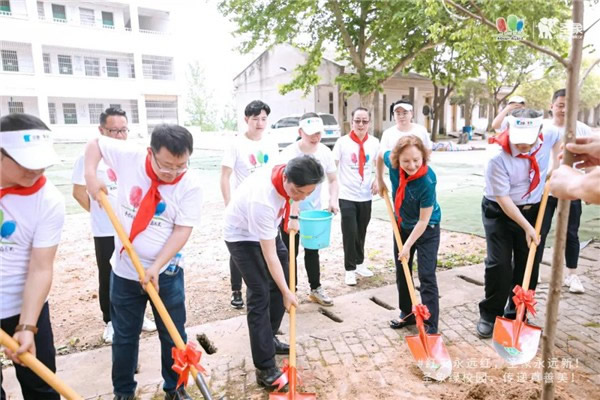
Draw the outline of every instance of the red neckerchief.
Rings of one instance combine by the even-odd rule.
[[[533,153],[529,154],[520,154],[515,157],[518,158],[524,158],[530,160],[530,165],[529,172],[533,171],[533,177],[528,190],[526,194],[521,198],[524,198],[532,192],[539,185],[540,181],[540,175],[539,166],[537,160],[535,156],[542,146],[540,145]],[[489,139],[488,143],[496,143],[500,145],[505,152],[512,156],[512,154],[509,142],[509,133],[508,128],[497,136]],[[539,135],[539,139],[543,141],[543,136],[541,132]]]
[[[29,187],[17,186],[0,189],[0,199],[7,195],[11,194],[23,196],[28,196],[33,194],[40,190],[44,186],[46,182],[46,178],[43,174],[33,185]]]
[[[396,192],[395,201],[395,208],[397,215],[399,224],[402,220],[401,216],[400,211],[405,195],[405,190],[408,182],[413,181],[422,177],[427,174],[428,170],[428,166],[424,163],[417,171],[415,174],[408,176],[405,171],[399,168],[399,186]]]
[[[283,185],[283,175],[286,165],[282,164],[274,167],[272,171],[271,177],[271,181],[273,185],[276,189],[277,193],[285,199],[285,204],[283,208],[282,207],[284,222],[284,230],[287,234],[288,230],[288,225],[290,213],[290,198],[286,192]]]
[[[146,173],[151,180],[151,186],[142,200],[137,213],[132,223],[129,239],[131,243],[138,234],[145,230],[151,221],[156,211],[156,207],[160,201],[161,197],[157,187],[160,185],[173,185],[179,182],[185,174],[185,172],[177,177],[173,182],[164,182],[160,180],[152,168],[149,154],[148,153],[145,163],[145,169]]]
[[[350,139],[357,143],[359,146],[359,155],[358,159],[359,173],[362,179],[364,180],[364,166],[366,162],[366,156],[364,148],[364,144],[367,140],[369,137],[368,132],[361,141],[354,131],[351,131],[350,135]]]

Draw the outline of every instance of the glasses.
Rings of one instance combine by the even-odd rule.
[[[131,131],[127,128],[121,129],[112,129],[102,128],[104,129],[112,135],[121,135],[123,136],[129,133]]]
[[[365,125],[369,124],[370,121],[368,120],[360,120],[357,119],[353,120],[353,124],[354,123],[357,125]]]
[[[165,168],[161,166],[157,159],[155,154],[152,151],[152,155],[155,162],[158,168],[157,168],[159,172],[167,174],[174,174],[178,175],[182,174],[188,170],[189,168],[189,163],[190,165],[189,159],[186,163],[186,166],[182,168]]]

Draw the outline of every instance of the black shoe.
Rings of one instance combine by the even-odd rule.
[[[135,395],[127,396],[122,396],[116,395],[114,398],[114,400],[133,400],[135,399]]]
[[[477,324],[476,329],[478,336],[485,339],[492,337],[493,333],[494,325],[494,323],[487,321],[482,318],[480,318]]]
[[[184,387],[180,386],[179,388],[172,392],[167,392],[164,399],[167,400],[193,400],[186,391]]]
[[[232,293],[231,302],[231,306],[236,309],[241,309],[244,307],[244,303],[242,297],[242,292],[238,290],[239,291],[233,291]]]
[[[264,387],[269,388],[276,386],[274,383],[282,374],[282,371],[277,367],[273,367],[264,370],[260,369],[255,370],[257,384]]]
[[[288,355],[289,353],[289,345],[285,343],[280,342],[278,338],[274,335],[273,340],[275,346],[276,354],[281,355]]]
[[[389,326],[390,324],[390,328],[395,329],[399,329],[410,326],[415,325],[416,325],[416,319],[414,318],[409,318],[405,320],[397,320],[395,319],[390,321]]]

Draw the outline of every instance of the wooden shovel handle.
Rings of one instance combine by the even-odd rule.
[[[61,380],[47,367],[28,351],[18,356],[21,361],[37,375],[60,394],[69,400],[83,400],[83,397],[76,393],[74,390]],[[20,346],[17,341],[7,334],[4,330],[0,329],[0,344],[3,345],[15,353]]]
[[[290,316],[290,322],[289,333],[290,338],[289,347],[290,345],[289,356],[289,363],[290,367],[296,368],[296,307],[292,305],[289,312]],[[289,233],[289,283],[290,291],[295,294],[296,277],[295,274],[295,240],[296,230],[290,230]]]
[[[550,189],[549,181],[545,183],[544,190],[538,212],[536,219],[535,227],[536,237],[540,238],[541,227],[543,222],[546,207]],[[533,266],[537,249],[537,245],[532,241],[529,247],[529,251],[526,266],[523,282],[522,288],[526,291],[528,290],[530,283]]]
[[[402,252],[403,246],[401,237],[392,206],[388,195],[388,191],[385,186],[383,189],[383,197],[386,203],[388,213],[392,226],[398,249],[398,254],[394,254],[394,257],[398,257],[398,255]],[[420,303],[417,300],[414,286],[408,265],[407,261],[404,257],[401,261],[412,305],[416,305]]]

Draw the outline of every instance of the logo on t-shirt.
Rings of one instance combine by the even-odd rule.
[[[259,151],[255,154],[250,154],[249,157],[249,161],[252,166],[258,167],[268,163],[269,158],[268,154],[265,154],[261,151]]]
[[[10,220],[4,222],[4,213],[1,209],[0,212],[0,244],[15,244],[15,242],[6,241],[16,230],[17,225],[16,221]]]
[[[359,158],[357,154],[356,153],[352,153],[351,155],[351,159],[352,163],[357,164],[358,162],[358,158]],[[367,154],[365,164],[369,162],[370,156],[371,155]]]
[[[117,177],[115,172],[112,168],[108,168],[106,172],[108,177],[110,181],[116,183],[117,181]]]
[[[159,216],[166,210],[167,206],[165,202],[162,201],[158,203],[155,210],[155,216]]]
[[[140,206],[142,198],[142,194],[143,192],[141,187],[137,186],[133,186],[130,191],[129,200],[130,204],[133,208],[134,210]]]

